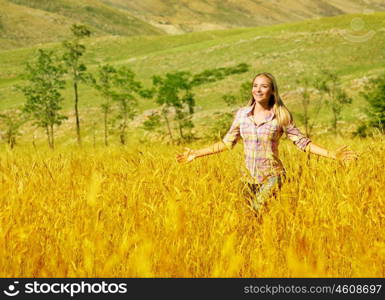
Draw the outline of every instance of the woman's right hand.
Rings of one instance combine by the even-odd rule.
[[[186,163],[190,162],[196,158],[197,156],[196,151],[186,147],[184,152],[176,155],[176,158],[179,163]]]

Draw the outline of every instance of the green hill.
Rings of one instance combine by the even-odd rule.
[[[192,33],[180,35],[120,37],[114,36],[92,38],[87,41],[87,54],[85,58],[91,72],[101,63],[108,63],[116,65],[126,65],[132,68],[148,86],[152,75],[179,70],[199,72],[209,68],[234,65],[243,62],[249,63],[253,68],[248,73],[232,76],[222,81],[205,85],[195,90],[198,107],[196,117],[203,124],[210,121],[208,115],[215,111],[226,109],[222,100],[224,94],[237,92],[240,84],[251,79],[256,72],[267,71],[276,76],[285,102],[294,113],[298,112],[300,100],[296,80],[304,77],[313,78],[322,67],[333,69],[341,76],[349,94],[354,98],[354,103],[343,113],[344,121],[353,126],[363,117],[363,100],[357,95],[369,77],[382,73],[385,69],[385,55],[383,48],[385,41],[385,13],[375,13],[370,15],[345,15],[295,23],[261,27]],[[33,57],[37,47],[0,51],[0,110],[21,105],[25,99],[12,88],[16,84],[20,84],[24,63]],[[100,97],[89,87],[82,85],[80,91],[81,112],[85,123],[90,122],[85,115],[98,112],[98,106],[101,101]],[[65,92],[65,110],[72,114],[72,94],[69,88]],[[154,107],[154,103],[148,100],[140,102],[141,111]],[[60,48],[60,44],[45,44],[44,48]],[[322,122],[327,122],[328,114],[321,115]]]
[[[204,30],[224,29],[240,27],[253,27],[261,25],[269,25],[281,23],[286,23],[328,16],[334,16],[343,14],[362,13],[373,11],[385,11],[385,3],[381,0],[372,0],[368,1],[354,0],[335,0],[331,1],[325,0],[244,0],[231,1],[215,0],[181,0],[177,1],[171,0],[100,0],[107,4],[124,9],[145,21],[170,33],[203,31]]]
[[[69,30],[70,24],[77,23],[83,23],[88,25],[93,31],[96,36],[115,35],[144,35],[148,34],[153,35],[163,34],[163,31],[137,18],[125,11],[106,5],[99,1],[87,0],[61,0],[49,1],[27,0],[12,0],[8,1],[0,0],[0,38],[1,40],[0,49],[7,49],[24,46],[30,46],[41,43],[60,41],[69,36],[70,32]]]
[[[51,1],[29,0],[0,0],[0,49],[7,49],[30,46],[42,43],[62,41],[69,35],[68,25],[74,23],[83,23],[91,27],[96,36],[116,35],[123,36],[173,34],[192,32],[235,28],[252,27],[295,22],[303,20],[344,14],[361,13],[369,14],[378,11],[385,11],[385,3],[381,0],[335,0],[331,1],[323,0],[241,0],[233,1],[211,0],[129,0],[55,0]]]

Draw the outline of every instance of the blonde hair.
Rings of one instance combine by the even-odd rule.
[[[291,123],[292,119],[292,115],[284,104],[282,100],[279,95],[278,88],[278,86],[275,78],[272,74],[265,72],[261,73],[260,73],[255,76],[252,82],[252,88],[256,78],[260,76],[263,76],[269,79],[270,81],[273,92],[269,100],[269,107],[273,107],[273,112],[274,112],[277,119],[278,123],[281,127],[285,127]],[[255,102],[255,100],[252,94],[251,93],[251,98],[248,103],[248,106],[252,106]]]

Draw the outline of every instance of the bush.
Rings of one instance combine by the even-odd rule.
[[[209,141],[218,141],[218,140],[223,138],[230,128],[234,118],[234,114],[232,113],[216,113],[215,120],[213,124],[210,128],[206,134],[205,139]]]
[[[361,93],[361,94],[369,104],[369,107],[367,111],[367,114],[369,118],[367,126],[368,125],[369,127],[378,128],[383,134],[385,129],[385,74],[371,80],[366,87],[366,91]]]

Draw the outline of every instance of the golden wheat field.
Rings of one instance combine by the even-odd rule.
[[[5,149],[0,155],[0,277],[385,277],[385,139],[380,136],[374,139],[356,140],[344,139],[320,139],[313,141],[330,149],[346,144],[361,155],[358,161],[343,167],[334,161],[301,152],[290,141],[281,141],[280,156],[287,170],[287,178],[278,197],[270,200],[268,210],[259,222],[247,207],[240,190],[239,168],[243,163],[242,146],[238,145],[231,151],[198,159],[189,164],[179,165],[174,157],[183,147],[160,145],[134,145],[127,147],[59,147],[54,151],[20,147],[12,151]]]

